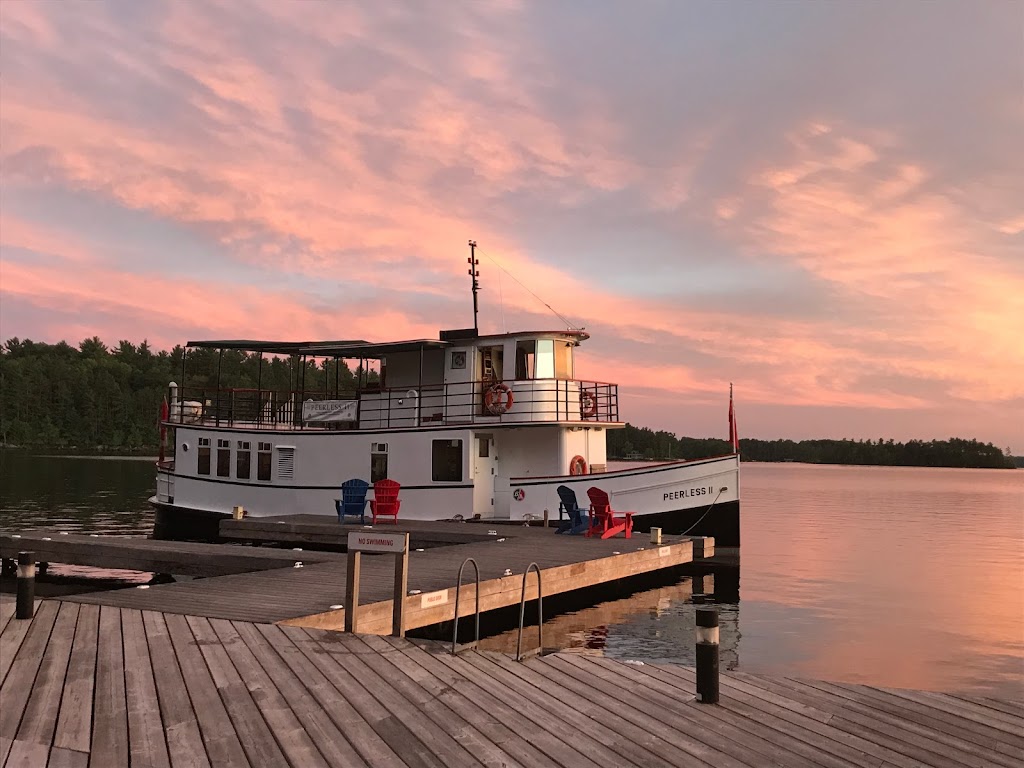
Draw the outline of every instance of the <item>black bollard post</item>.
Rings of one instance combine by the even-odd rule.
[[[704,703],[718,703],[719,697],[719,633],[718,610],[714,607],[697,607],[696,612],[696,701]]]
[[[36,567],[34,557],[34,553],[23,551],[18,553],[17,580],[16,619],[32,619],[34,614],[34,592]]]

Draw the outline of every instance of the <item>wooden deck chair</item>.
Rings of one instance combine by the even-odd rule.
[[[564,485],[559,485],[556,490],[560,499],[560,519],[563,508],[567,513],[569,518],[566,522],[561,520],[556,533],[575,534],[585,533],[589,529],[590,521],[588,515],[579,507],[575,492],[570,488]]]
[[[398,496],[401,484],[391,479],[383,479],[374,483],[374,497],[370,502],[372,517],[372,523],[376,525],[378,516],[385,517],[391,517],[393,523],[397,524],[397,519],[401,502]]]
[[[339,522],[344,523],[345,516],[359,516],[361,524],[365,524],[365,515],[366,499],[369,483],[361,479],[351,479],[344,482],[341,487],[342,499],[335,499]]]
[[[631,538],[633,523],[632,518],[635,512],[617,512],[611,509],[608,494],[600,488],[590,487],[587,492],[591,502],[591,516],[590,525],[586,533],[587,537],[598,535],[603,539],[607,539],[616,535],[620,532],[625,532],[625,538]]]

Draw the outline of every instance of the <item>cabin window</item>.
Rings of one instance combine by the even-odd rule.
[[[528,341],[521,341],[517,343],[516,354],[516,380],[533,379],[534,364],[535,360],[535,343],[532,339]]]
[[[536,344],[536,350],[534,378],[539,379],[551,379],[555,378],[555,370],[554,341],[550,339],[539,339]]]
[[[198,451],[197,458],[198,464],[197,469],[197,473],[201,475],[209,475],[211,471],[211,450],[209,438],[198,438]]]
[[[217,477],[230,477],[231,456],[230,441],[225,439],[218,439],[217,464]]]
[[[236,477],[239,479],[250,479],[251,475],[251,443],[247,441],[238,441],[236,453]]]
[[[375,483],[380,480],[387,479],[388,475],[388,447],[387,443],[371,443],[371,450],[370,482]]]
[[[461,482],[463,478],[462,440],[433,440],[432,445],[432,480],[436,482]]]
[[[257,479],[261,481],[271,481],[271,476],[272,456],[271,451],[272,447],[270,442],[259,442],[257,456]]]

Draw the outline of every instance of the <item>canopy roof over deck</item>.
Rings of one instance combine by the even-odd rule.
[[[362,340],[282,342],[278,341],[234,340],[188,341],[186,348],[206,348],[222,350],[233,350],[273,354],[350,359],[379,359],[391,354],[439,349],[451,346],[447,341],[425,340],[416,340],[379,343],[373,343]]]

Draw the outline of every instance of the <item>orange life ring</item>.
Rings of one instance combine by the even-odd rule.
[[[571,460],[569,464],[569,474],[573,476],[587,474],[588,468],[585,458],[579,455],[575,455]]]
[[[580,397],[580,403],[581,417],[588,418],[596,415],[597,409],[597,400],[593,393],[586,390],[581,390]]]
[[[486,391],[485,398],[485,406],[488,412],[493,415],[501,415],[510,410],[514,402],[513,393],[507,385],[499,382],[493,385]]]

